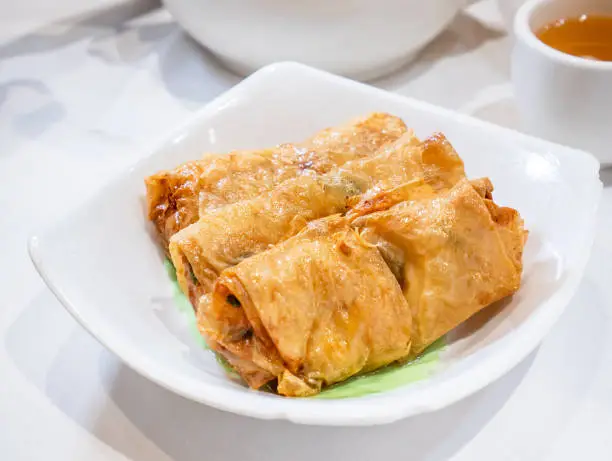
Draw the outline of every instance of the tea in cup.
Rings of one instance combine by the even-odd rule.
[[[535,135],[590,152],[597,157],[602,165],[612,165],[612,2],[599,0],[529,0],[519,10],[514,20],[515,43],[512,60],[512,75],[519,112],[526,129]]]

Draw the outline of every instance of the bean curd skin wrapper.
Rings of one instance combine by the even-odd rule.
[[[195,222],[208,211],[232,203],[253,198],[278,186],[282,181],[299,176],[305,172],[325,173],[349,161],[370,156],[386,143],[395,141],[406,132],[406,125],[397,117],[382,113],[373,113],[366,117],[355,120],[345,125],[323,130],[305,142],[296,145],[284,144],[274,148],[255,151],[235,151],[228,154],[206,154],[202,159],[185,163],[174,169],[159,172],[145,179],[148,216],[155,226],[163,248],[167,250],[169,239],[177,232]]]
[[[325,130],[300,145],[285,144],[272,149],[209,156],[146,179],[150,215],[176,268],[178,282],[196,310],[199,329],[212,349],[223,356],[249,386],[256,390],[269,383],[281,396],[304,397],[319,393],[322,388],[393,363],[418,356],[427,346],[487,306],[514,293],[521,285],[522,255],[527,236],[519,212],[493,203],[493,186],[487,178],[467,181],[462,160],[442,133],[420,141],[398,118],[385,114],[375,114],[342,127]]]
[[[274,190],[254,199],[236,203],[208,213],[198,221],[173,236],[170,243],[170,254],[177,271],[177,277],[181,288],[195,306],[198,298],[209,291],[221,271],[294,235],[310,221],[336,213],[345,212],[351,207],[349,214],[355,216],[389,207],[394,199],[388,190],[395,190],[401,200],[401,188],[418,178],[435,189],[451,186],[465,176],[463,163],[450,144],[443,135],[435,135],[421,143],[410,130],[398,140],[385,146],[374,156],[350,162],[325,175],[303,176],[286,181]]]
[[[314,222],[296,236],[225,271],[216,283],[212,296],[204,296],[198,313],[200,328],[215,349],[225,355],[251,387],[259,387],[267,380],[277,379],[277,392],[287,396],[308,396],[319,392],[321,387],[342,381],[356,374],[376,369],[403,358],[409,354],[411,339],[411,311],[396,280],[376,248],[368,244],[337,215]]]
[[[350,182],[317,176],[304,176],[289,180],[277,189],[253,200],[239,202],[211,212],[195,224],[191,225],[174,236],[169,246],[171,257],[176,269],[178,282],[184,292],[196,307],[199,297],[211,291],[214,282],[224,269],[235,265],[249,257],[266,250],[273,245],[298,233],[310,221],[333,214],[346,211],[348,198],[355,194],[354,186]]]
[[[411,310],[413,319],[412,354],[418,354],[436,340],[485,307],[516,292],[520,286],[522,271],[522,254],[527,236],[521,217],[516,210],[498,206],[493,202],[491,194],[493,187],[487,178],[475,181],[461,180],[451,189],[429,195],[416,188],[405,191],[407,200],[384,210],[354,220],[352,226],[361,232],[362,237],[378,247],[398,279]]]

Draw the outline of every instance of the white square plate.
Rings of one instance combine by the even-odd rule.
[[[598,162],[588,154],[563,147],[293,63],[282,63],[262,69],[200,111],[159,149],[112,182],[83,207],[30,241],[30,254],[41,276],[70,313],[96,338],[138,372],[161,385],[184,396],[224,410],[262,418],[283,418],[306,424],[351,425],[381,424],[446,406],[478,390],[507,372],[537,346],[568,304],[577,287],[587,261],[594,234],[595,216],[602,187],[598,177]],[[464,160],[469,177],[490,176],[495,186],[495,201],[519,209],[531,234],[525,253],[524,284],[518,293],[495,315],[483,315],[453,333],[442,357],[443,365],[424,380],[379,394],[338,400],[290,399],[250,390],[228,379],[210,352],[201,350],[172,300],[174,288],[164,268],[162,255],[153,241],[143,208],[143,177],[198,157],[204,152],[262,147],[305,138],[318,130],[373,111],[384,111],[400,116],[422,138],[437,130],[445,133]]]

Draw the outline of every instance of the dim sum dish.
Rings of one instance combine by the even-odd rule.
[[[163,143],[57,223],[30,239],[29,248],[35,267],[58,299],[84,328],[135,371],[172,392],[219,409],[253,417],[320,425],[374,425],[443,408],[489,385],[533,352],[576,294],[589,257],[602,188],[597,161],[588,154],[288,62],[262,69],[199,111]]]
[[[492,199],[493,186],[488,178],[468,181],[460,157],[443,134],[435,134],[421,141],[395,116],[377,113],[364,117],[361,122],[345,125],[354,136],[328,136],[343,129],[328,129],[313,138],[321,155],[312,150],[308,169],[296,165],[294,156],[280,168],[272,155],[261,176],[262,164],[240,163],[240,181],[234,185],[235,170],[227,169],[225,178],[197,166],[200,177],[190,178],[188,184],[201,184],[187,203],[199,201],[197,219],[169,237],[169,251],[180,287],[196,311],[199,329],[206,341],[251,388],[266,386],[285,396],[301,397],[314,395],[329,386],[399,361],[415,359],[431,344],[487,306],[515,293],[520,288],[523,250],[527,235],[518,211],[496,205]],[[161,229],[155,204],[161,195],[151,185],[175,171],[146,178],[150,219],[156,224],[164,247],[169,234]],[[245,160],[292,148],[289,144],[257,154],[227,154]],[[201,192],[213,183],[218,185],[214,199]],[[384,136],[390,124],[399,136]],[[368,142],[361,141],[366,126]]]

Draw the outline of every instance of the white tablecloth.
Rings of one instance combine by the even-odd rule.
[[[223,460],[310,461],[316,458],[367,460],[373,459],[571,461],[612,460],[612,171],[602,172],[605,187],[596,242],[585,279],[562,319],[541,346],[508,375],[475,395],[444,410],[385,426],[369,428],[321,428],[254,420],[220,412],[178,397],[135,374],[87,334],[61,307],[35,273],[25,250],[28,235],[69,211],[120,170],[147,153],[157,140],[206,102],[239,81],[183,34],[164,10],[146,11],[146,4],[119,5],[98,13],[45,26],[27,35],[0,41],[0,425],[0,460]],[[493,3],[487,0],[457,17],[450,29],[425,50],[417,62],[378,82],[377,86],[472,114],[507,126],[518,126],[509,79],[509,41]],[[0,26],[11,22],[10,16],[0,15]]]

